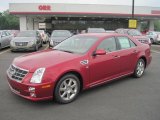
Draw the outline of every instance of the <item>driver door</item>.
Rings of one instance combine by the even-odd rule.
[[[107,38],[102,41],[97,47],[97,49],[102,49],[106,50],[107,53],[105,55],[101,55],[91,56],[90,65],[90,74],[91,86],[93,86],[100,83],[105,81],[108,80],[112,79],[117,76],[118,76],[120,68],[120,66],[119,59],[120,59],[117,53],[117,46],[116,41],[114,37],[110,37],[112,38]]]

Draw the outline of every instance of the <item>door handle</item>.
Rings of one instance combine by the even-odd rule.
[[[115,55],[112,57],[116,58],[120,58],[120,56],[119,55]]]
[[[137,53],[139,51],[135,50],[134,49],[133,53]]]

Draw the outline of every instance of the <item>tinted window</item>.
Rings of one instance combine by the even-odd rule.
[[[126,37],[117,37],[118,39],[119,44],[121,49],[126,49],[131,47],[130,44],[130,42],[128,38]]]
[[[68,31],[62,31],[64,30],[60,31],[62,30],[56,30],[58,31],[53,31],[51,36],[54,37],[67,37],[71,36],[71,33]]]
[[[54,49],[62,51],[77,53],[82,54],[87,52],[90,48],[98,39],[97,37],[85,36],[75,36],[71,37],[65,40],[56,46],[55,45]]]
[[[24,31],[20,32],[17,36],[18,37],[36,37],[36,31]]]
[[[131,47],[135,47],[136,45],[133,41],[129,39]]]
[[[109,52],[117,50],[116,49],[116,44],[115,39],[113,36],[112,38],[108,38],[102,41],[97,48],[98,49],[103,49]]]

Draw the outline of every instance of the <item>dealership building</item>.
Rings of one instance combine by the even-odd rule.
[[[10,13],[15,15],[19,17],[20,23],[20,30],[25,30],[42,29],[51,30],[58,29],[79,30],[84,30],[88,28],[89,27],[102,27],[106,29],[107,30],[114,30],[118,28],[128,28],[128,20],[131,19],[132,15],[132,6],[124,5],[116,5],[88,4],[81,4],[61,3],[10,3],[9,5],[9,9]],[[149,31],[150,30],[154,30],[154,21],[160,19],[160,7],[139,6],[135,6],[134,19],[137,19],[138,23],[137,25],[137,29],[141,30],[141,26],[144,22],[147,23]]]

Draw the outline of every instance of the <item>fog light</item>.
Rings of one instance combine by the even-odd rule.
[[[30,93],[31,98],[32,97],[36,97],[36,94],[34,93]]]
[[[30,87],[28,88],[29,92],[35,92],[35,87]]]

